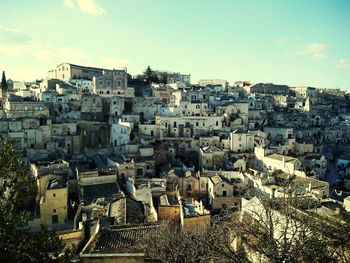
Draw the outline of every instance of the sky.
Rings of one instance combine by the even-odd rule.
[[[99,67],[112,68],[127,67],[129,73],[135,75],[143,72],[148,65],[154,69],[191,74],[191,82],[195,83],[200,79],[224,79],[232,83],[238,80],[248,80],[253,83],[269,82],[294,86],[305,85],[323,88],[333,88],[350,89],[350,1],[346,0],[216,0],[54,0],[0,0],[0,70],[5,70],[7,78],[29,81],[46,77],[48,71],[63,62]]]

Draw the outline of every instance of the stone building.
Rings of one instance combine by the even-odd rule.
[[[44,196],[41,197],[40,202],[40,215],[42,222],[48,225],[57,223],[62,224],[66,223],[68,219],[68,182],[62,178],[57,178],[55,179],[49,180],[46,189]]]
[[[89,95],[88,96],[87,94],[82,96],[81,101],[81,119],[83,120],[96,121],[103,121],[104,117],[103,108],[103,104],[102,97],[93,94]]]
[[[16,96],[10,96],[5,99],[3,107],[6,114],[7,118],[13,119],[14,118],[29,117],[48,118],[49,116],[49,111],[46,105],[41,101],[37,101],[33,99],[29,98],[25,98]]]
[[[78,65],[67,63],[63,63],[58,65],[55,69],[48,71],[48,77],[51,79],[57,79],[65,81],[70,81],[73,79],[83,79],[92,80],[93,77],[96,76],[102,75],[102,73],[104,69],[101,68],[89,67]]]
[[[120,96],[127,97],[134,97],[134,88],[127,88],[127,74],[126,70],[103,70],[102,75],[94,77],[92,81],[94,93],[104,97]]]

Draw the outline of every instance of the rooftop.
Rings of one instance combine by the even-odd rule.
[[[129,253],[142,252],[139,246],[137,246],[142,239],[147,237],[159,228],[159,224],[142,224],[144,225],[132,226],[112,227],[102,228],[85,250],[83,254],[91,253],[95,254],[104,253]]]
[[[47,189],[59,189],[66,188],[67,186],[67,181],[61,178],[55,178],[57,179],[50,180],[48,183]]]
[[[291,157],[278,154],[272,154],[267,156],[264,158],[268,158],[273,159],[279,161],[283,161],[283,157],[285,161],[285,162],[296,161],[299,159]]]

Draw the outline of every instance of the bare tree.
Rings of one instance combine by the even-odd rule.
[[[231,245],[232,239],[231,241],[230,233],[223,228],[215,225],[207,228],[183,229],[177,228],[172,225],[162,224],[162,226],[154,233],[143,240],[142,245],[146,253],[147,257],[158,260],[160,262],[178,262],[178,263],[193,262],[247,262],[243,254],[238,253],[234,251]]]
[[[250,200],[249,206],[243,208],[240,216],[240,220],[232,220],[226,223],[230,225],[231,230],[235,233],[242,247],[249,254],[258,256],[261,261],[276,262],[349,262],[350,238],[349,223],[343,220],[321,216],[316,213],[313,208],[319,207],[319,203],[313,199],[305,197],[298,197],[286,196],[286,198],[280,198],[256,197]]]

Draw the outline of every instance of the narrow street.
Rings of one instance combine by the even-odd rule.
[[[337,180],[340,180],[340,178],[337,171],[335,163],[330,160],[328,160],[327,163],[327,170],[326,174],[325,179],[329,184],[329,189],[330,197],[336,199],[337,201],[340,197],[334,192],[334,187]]]

